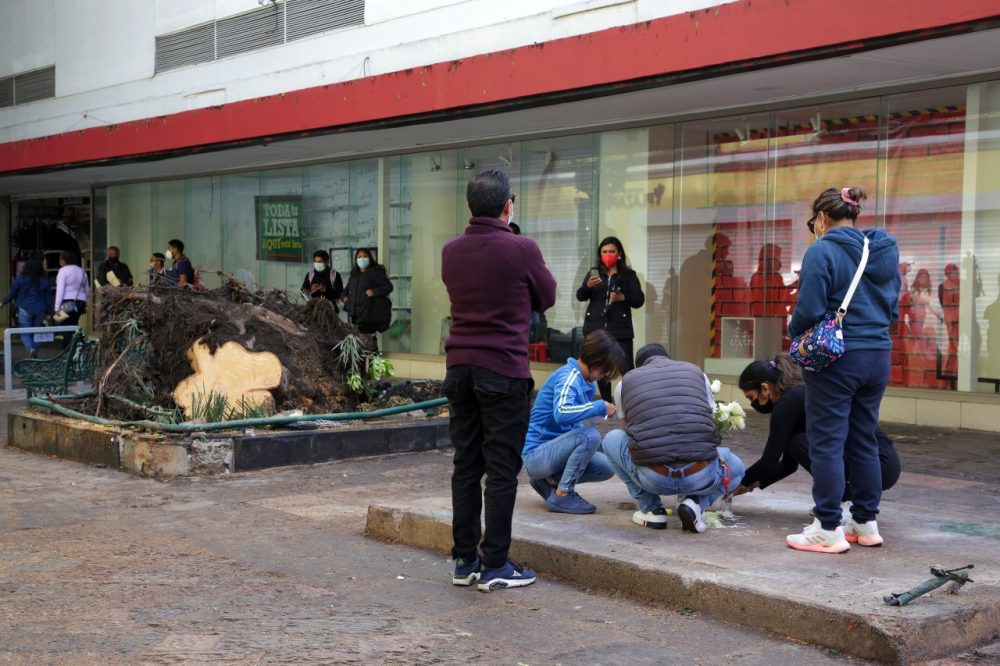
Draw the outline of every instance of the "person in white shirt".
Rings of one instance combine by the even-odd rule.
[[[77,325],[81,315],[86,312],[87,303],[90,293],[89,281],[86,273],[79,264],[79,258],[73,251],[63,251],[60,256],[60,267],[56,279],[56,292],[55,305],[57,312],[61,311],[67,316],[59,321],[59,325]],[[65,336],[67,344],[70,336]]]

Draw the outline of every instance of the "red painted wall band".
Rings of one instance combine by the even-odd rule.
[[[744,0],[736,3],[539,44],[350,81],[119,124],[0,144],[0,173],[44,169],[126,158],[141,158],[176,150],[232,143],[484,105],[516,99],[642,79],[818,49],[855,44],[867,40],[1000,17],[1000,4],[995,0],[964,0],[958,3],[943,3],[938,0],[841,0],[832,4],[824,0]]]

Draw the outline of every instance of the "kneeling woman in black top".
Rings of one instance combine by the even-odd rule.
[[[781,353],[769,361],[755,361],[746,367],[739,378],[739,387],[757,412],[770,414],[770,427],[767,441],[760,459],[748,468],[736,493],[741,494],[769,486],[792,474],[800,466],[810,473],[811,467],[806,431],[805,388],[798,368],[788,354]],[[901,464],[893,442],[881,429],[876,427],[875,435],[878,442],[883,491],[891,488],[900,476]],[[850,471],[848,467],[845,474],[847,481],[842,501],[851,500]]]

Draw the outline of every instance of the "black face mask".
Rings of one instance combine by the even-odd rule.
[[[773,412],[774,406],[774,402],[769,402],[763,405],[758,402],[758,400],[753,400],[750,404],[753,409],[759,413],[765,414],[769,414]]]

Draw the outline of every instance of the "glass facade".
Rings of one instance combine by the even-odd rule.
[[[356,247],[373,247],[394,283],[394,322],[381,343],[388,351],[440,356],[449,325],[449,304],[440,276],[440,250],[445,241],[462,232],[468,218],[464,192],[468,177],[488,167],[506,170],[516,192],[515,222],[538,243],[559,285],[557,304],[546,313],[547,330],[533,350],[536,360],[562,362],[578,342],[585,306],[574,297],[605,236],[619,236],[645,290],[646,306],[634,312],[636,345],[662,341],[676,357],[696,363],[715,375],[737,375],[751,359],[766,358],[788,347],[787,322],[795,304],[800,260],[813,239],[804,226],[813,200],[825,187],[857,185],[869,194],[859,226],[884,226],[899,239],[903,277],[899,321],[894,327],[893,386],[1000,393],[1000,179],[1000,81],[610,131],[484,145],[250,173],[111,187],[107,191],[107,242],[121,245],[125,259],[140,267],[171,238],[182,238],[195,265],[223,271],[296,294],[315,248],[329,250],[334,268],[347,274]],[[261,196],[292,196],[303,203],[298,229],[304,248],[300,263],[259,258],[254,201]]]

